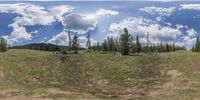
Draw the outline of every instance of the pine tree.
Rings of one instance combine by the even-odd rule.
[[[166,47],[166,52],[170,52],[170,47],[167,42]]]
[[[173,45],[172,50],[175,51],[176,51],[176,47],[174,42]]]
[[[115,38],[114,41],[115,47],[115,51],[120,52],[120,47],[119,38]]]
[[[133,37],[132,35],[130,41],[131,39],[130,48],[131,53],[136,53],[136,45],[134,41]]]
[[[74,53],[78,53],[79,45],[78,41],[78,37],[77,34],[75,34],[72,41],[72,50],[74,50]]]
[[[124,28],[124,32],[121,36],[120,38],[121,52],[122,55],[129,55],[129,51],[130,41],[130,34],[128,33],[128,29],[126,28]]]
[[[100,51],[101,49],[99,42],[98,41],[96,47],[97,45],[97,51]]]
[[[159,46],[159,52],[164,52],[163,42],[161,41],[160,45]]]
[[[141,52],[142,48],[139,40],[139,36],[137,34],[136,41],[136,52],[139,53]]]
[[[90,51],[91,47],[90,36],[90,34],[88,32],[87,39],[87,44],[86,42],[87,51]]]
[[[197,35],[197,37],[195,46],[195,50],[193,51],[198,52],[200,51],[199,49],[200,49],[199,43],[199,39]]]
[[[192,52],[195,52],[195,47],[193,45],[192,50]]]
[[[146,50],[148,54],[150,54],[149,45],[149,33],[147,33],[147,38],[146,36],[147,42],[147,46],[146,49],[148,50]]]
[[[72,49],[72,45],[71,34],[69,30],[68,33],[69,44],[68,45],[69,47],[68,48],[70,52]]]
[[[108,37],[107,40],[108,44],[108,48],[109,52],[115,52],[115,46],[113,37]]]
[[[104,52],[107,52],[108,50],[107,41],[105,39],[104,42],[102,44],[102,48]]]
[[[8,48],[7,47],[7,43],[6,39],[2,38],[0,38],[0,52],[6,52]]]

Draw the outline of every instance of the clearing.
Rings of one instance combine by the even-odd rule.
[[[150,55],[143,54],[128,56],[122,56],[119,54],[103,54],[91,52],[92,53],[69,54],[65,55],[57,54],[52,52],[18,49],[12,49],[5,53],[0,53],[0,100],[198,100],[200,93],[200,53],[194,53],[187,51],[180,51],[168,53],[161,53]]]

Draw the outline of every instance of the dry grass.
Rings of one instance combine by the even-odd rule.
[[[199,63],[200,53],[195,53],[183,51],[169,53],[155,54],[151,55],[141,54],[134,56],[122,56],[118,54],[112,54],[86,53],[62,55],[48,52],[29,50],[18,50],[12,49],[5,53],[0,53],[0,97],[4,100],[16,100],[16,98],[34,100],[35,96],[42,100],[62,99],[71,100],[105,100],[115,99],[154,100],[197,100],[200,93],[200,61]]]

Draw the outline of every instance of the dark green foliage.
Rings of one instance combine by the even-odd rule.
[[[116,38],[114,39],[115,51],[120,52],[120,42],[118,38]]]
[[[63,50],[62,52],[61,50],[61,54],[65,54],[63,55],[68,54],[68,51],[67,50]]]
[[[128,33],[128,29],[126,28],[125,27],[124,32],[121,36],[120,38],[121,52],[122,55],[129,55],[130,43],[130,34]]]
[[[86,45],[87,51],[90,51],[91,47],[90,34],[88,33],[87,37],[87,41]]]
[[[102,50],[101,49],[100,43],[98,42],[97,41],[96,50],[98,51]]]
[[[196,42],[194,47],[192,49],[193,52],[200,52],[200,42],[198,36],[197,37]]]
[[[34,43],[36,44],[30,44],[22,46],[15,46],[11,48],[16,49],[31,49],[35,50],[48,51],[61,51],[62,49],[66,49],[67,47],[55,45],[53,44],[38,43]]]
[[[108,37],[107,39],[108,47],[108,51],[111,52],[115,52],[115,46],[113,37]]]
[[[6,52],[8,48],[6,39],[2,38],[0,38],[0,52]]]
[[[102,43],[102,48],[104,52],[107,52],[108,51],[107,40],[103,40],[105,41]]]
[[[69,38],[68,50],[71,51],[72,49],[72,43],[70,31],[68,31],[68,38],[69,36],[68,40]]]
[[[167,43],[166,45],[166,52],[169,52],[170,51],[170,47]]]
[[[136,36],[134,42],[134,37],[129,34],[127,29],[125,27],[124,32],[121,36],[120,39],[111,37],[107,37],[102,44],[97,43],[97,45],[91,47],[95,51],[103,51],[104,53],[111,52],[121,52],[122,55],[129,55],[129,53],[133,53],[132,54],[136,53],[140,53],[142,52],[150,54],[150,53],[159,52],[169,52],[179,50],[185,50],[185,48],[184,47],[176,46],[175,43],[171,44],[167,43],[163,43],[163,41],[162,41],[158,44],[150,44],[149,37],[147,33],[147,45],[143,46],[142,45],[140,42],[140,40],[139,35]]]
[[[78,38],[79,37],[75,34],[72,41],[72,50],[75,52],[73,53],[78,53],[79,45]]]
[[[136,52],[139,53],[140,53],[142,49],[141,45],[139,41],[139,36],[137,34],[136,41]]]
[[[131,37],[130,50],[130,52],[134,54],[134,52],[135,54],[137,50],[136,49],[136,43],[135,43],[132,35]]]
[[[32,44],[29,44],[21,46],[14,46],[9,48],[14,49],[31,49],[35,50],[48,51],[62,51],[69,50],[69,47],[67,46],[56,45],[52,44],[40,43],[36,43]],[[79,50],[85,50],[85,48],[80,48],[79,46]]]

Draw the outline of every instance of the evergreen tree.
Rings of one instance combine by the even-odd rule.
[[[137,49],[136,51],[136,43],[134,41],[133,36],[131,36],[131,42],[130,47],[131,53],[136,53]]]
[[[113,37],[108,37],[107,39],[108,45],[107,43],[108,47],[109,52],[115,52],[115,46]]]
[[[124,28],[124,33],[122,34],[120,38],[121,52],[122,55],[129,55],[129,51],[130,39],[130,34],[128,33],[128,29],[126,28]]]
[[[173,45],[172,50],[175,51],[176,51],[175,43],[173,43]]]
[[[2,38],[0,38],[0,52],[6,52],[7,50],[7,43],[6,39]]]
[[[78,41],[78,37],[77,34],[75,34],[72,41],[72,51],[73,49],[74,53],[78,53],[79,45]]]
[[[200,51],[199,49],[200,49],[199,43],[199,39],[197,35],[197,37],[195,46],[195,50],[193,51],[198,52]]]
[[[166,46],[166,52],[170,52],[170,47],[167,43]]]
[[[147,38],[146,36],[147,41],[147,45],[146,50],[147,48],[146,52],[149,54],[150,54],[149,45],[149,33],[147,33]]]
[[[68,48],[70,52],[72,49],[72,45],[71,34],[69,30],[68,32],[68,37],[69,41]]]
[[[107,52],[108,50],[107,41],[105,39],[104,42],[102,44],[102,48],[104,52]]]
[[[120,52],[120,45],[119,38],[115,38],[114,41],[115,47],[115,51]]]
[[[97,51],[101,51],[101,48],[99,43],[98,41],[96,47],[97,45]]]
[[[91,47],[90,36],[89,32],[87,36],[87,41],[86,46],[88,51],[90,51]]]
[[[193,45],[192,50],[192,52],[195,52],[195,47]]]
[[[139,53],[141,52],[142,48],[139,40],[139,36],[137,34],[136,41],[136,52]]]

